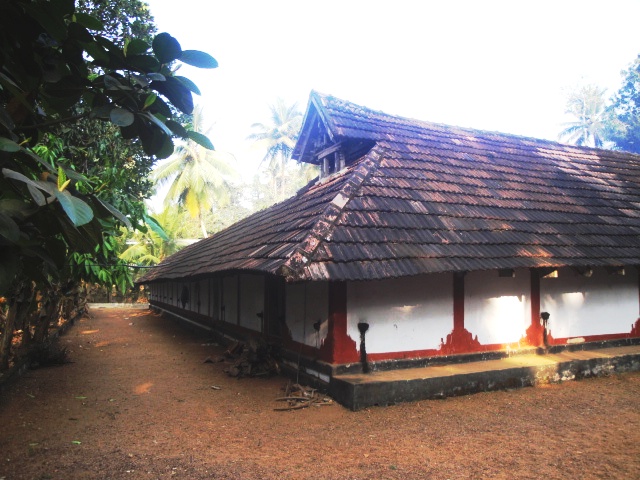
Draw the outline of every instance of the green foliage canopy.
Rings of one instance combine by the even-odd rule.
[[[610,115],[610,123],[608,127],[607,136],[619,149],[631,152],[640,153],[640,55],[629,67],[623,74],[623,84],[613,98],[612,104],[609,109]]]
[[[171,64],[179,60],[201,68],[215,68],[218,62],[206,53],[182,49],[177,40],[167,33],[157,34],[150,44],[139,38],[107,38],[102,20],[76,9],[73,0],[11,0],[0,3],[0,207],[0,295],[7,294],[18,278],[45,283],[63,275],[70,275],[68,257],[102,252],[107,259],[112,243],[104,240],[115,232],[116,223],[129,225],[130,221],[114,204],[126,212],[127,199],[120,195],[110,195],[105,185],[120,184],[126,192],[127,179],[109,179],[109,174],[88,176],[80,172],[93,172],[78,160],[95,160],[114,147],[107,142],[91,146],[105,151],[82,156],[82,125],[104,127],[105,139],[116,131],[133,144],[139,144],[147,158],[166,158],[172,154],[174,138],[189,138],[209,148],[210,142],[191,133],[178,121],[176,113],[190,114],[193,108],[194,83],[174,74]],[[142,156],[124,154],[133,172]],[[126,167],[113,164],[110,176],[127,175]],[[134,194],[147,187],[137,188],[132,181]],[[74,129],[64,131],[67,125],[74,125]]]

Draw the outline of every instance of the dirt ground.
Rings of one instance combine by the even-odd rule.
[[[222,363],[203,363],[207,357],[217,358],[224,349],[211,344],[206,336],[186,331],[170,320],[143,310],[93,309],[91,318],[81,319],[60,341],[69,348],[71,364],[29,371],[0,394],[0,479],[344,479],[534,479],[640,479],[640,374],[633,373],[548,386],[373,408],[354,413],[336,404],[286,412],[273,411],[286,379],[278,378],[235,379],[225,375]]]

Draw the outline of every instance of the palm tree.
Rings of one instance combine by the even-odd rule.
[[[183,217],[189,213],[179,211],[177,206],[173,205],[151,219],[146,219],[146,232],[136,230],[132,232],[122,228],[122,234],[119,238],[119,258],[128,263],[135,263],[139,265],[150,266],[158,264],[167,257],[178,251],[179,247],[179,241],[187,223]],[[156,227],[152,222],[156,222],[161,228]]]
[[[275,193],[279,192],[280,201],[285,197],[285,191],[286,165],[294,149],[302,122],[302,114],[298,109],[297,103],[286,105],[283,99],[278,98],[274,104],[270,105],[271,117],[270,121],[266,123],[254,123],[251,128],[256,131],[248,136],[248,140],[253,140],[256,145],[262,147],[266,153],[260,164],[268,163],[268,173],[272,180],[272,185]]]
[[[560,134],[558,138],[563,139],[569,143],[580,146],[602,147],[605,140],[605,132],[607,127],[606,114],[605,94],[606,90],[593,85],[586,85],[576,89],[569,95],[565,112],[573,116],[577,119],[572,122],[564,123],[565,127]]]
[[[158,164],[152,171],[151,178],[157,186],[170,185],[164,200],[165,208],[172,204],[176,204],[187,209],[193,218],[198,219],[204,237],[208,236],[205,221],[205,213],[215,207],[224,208],[229,202],[232,186],[230,181],[238,175],[230,163],[235,158],[230,154],[217,151],[208,150],[192,140],[188,140],[177,148],[175,153],[165,161]],[[193,121],[193,130],[207,135],[211,128],[203,132],[202,127],[203,120],[202,107],[197,107],[194,112]]]

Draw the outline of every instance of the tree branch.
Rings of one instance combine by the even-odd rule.
[[[80,115],[73,116],[51,121],[38,124],[17,127],[14,131],[25,131],[33,129],[38,129],[46,127],[54,126],[60,124],[70,122],[74,122],[81,119],[89,116],[91,112],[87,112]]]

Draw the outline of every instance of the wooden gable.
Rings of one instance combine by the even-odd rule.
[[[330,118],[326,114],[326,109],[322,102],[323,97],[316,92],[312,92],[297,144],[292,155],[293,159],[300,162],[309,163],[320,166],[320,181],[344,169],[366,154],[376,144],[373,140],[341,136]]]

